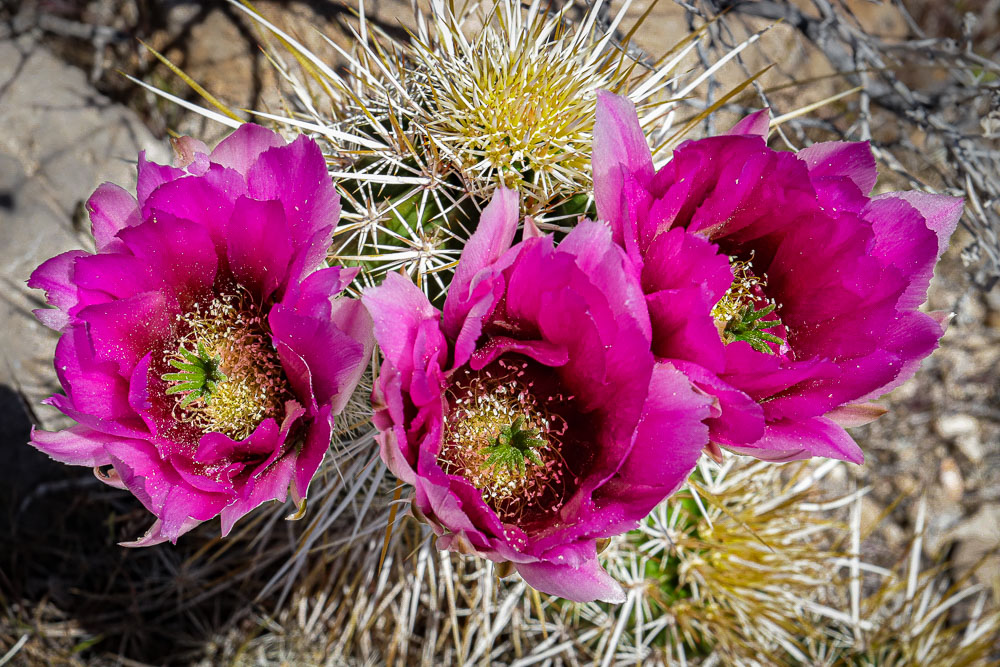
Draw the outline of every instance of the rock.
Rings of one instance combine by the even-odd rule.
[[[964,481],[958,465],[953,458],[948,457],[941,460],[939,479],[947,499],[953,503],[960,503],[964,492]]]
[[[127,188],[135,188],[135,163],[139,149],[147,149],[149,158],[163,161],[170,157],[165,145],[153,138],[137,115],[104,99],[88,83],[84,72],[60,61],[40,45],[26,38],[0,41],[0,194],[0,289],[5,297],[0,301],[0,337],[4,342],[0,360],[0,384],[23,389],[34,406],[57,386],[51,362],[56,336],[35,319],[29,310],[43,306],[44,295],[25,286],[28,276],[42,261],[67,250],[93,246],[83,204],[99,183],[111,180]],[[43,418],[55,416],[53,409],[41,407],[39,411]]]
[[[974,434],[978,432],[978,424],[975,418],[967,414],[953,414],[940,417],[936,420],[934,425],[936,430],[941,437],[950,440],[962,436]]]
[[[946,546],[951,543],[954,529],[961,523],[964,515],[960,504],[952,500],[952,496],[939,486],[933,486],[927,496],[928,505],[926,517],[923,545],[925,555],[932,559],[938,558]],[[918,503],[913,503],[910,509],[911,521],[915,521],[916,510]]]
[[[973,416],[966,414],[952,414],[939,417],[934,423],[935,430],[941,437],[954,442],[957,447],[970,462],[977,464],[983,460],[984,453],[981,441],[981,431],[979,423]]]
[[[861,534],[866,535],[871,534],[879,524],[883,514],[884,508],[878,503],[867,496],[861,499],[861,506],[860,510],[861,514],[860,520]]]
[[[975,293],[967,292],[959,301],[956,316],[957,323],[964,324],[969,324],[984,321],[987,311],[985,306]]]
[[[988,307],[993,311],[1000,312],[1000,289],[995,288],[985,293],[985,299]]]
[[[955,441],[956,446],[967,459],[974,464],[980,464],[984,457],[984,453],[982,443],[978,435],[971,434],[958,437]]]
[[[975,567],[975,577],[983,584],[992,587],[995,595],[1000,595],[1000,552],[996,551],[1000,548],[1000,504],[990,503],[981,507],[975,515],[964,520],[948,533],[948,538],[958,543],[952,562],[958,577],[968,572],[971,568]]]
[[[254,119],[241,110],[250,109],[282,114],[286,112],[286,101],[279,92],[279,75],[261,49],[274,48],[281,60],[291,65],[295,60],[265,28],[243,12],[235,9],[211,8],[211,3],[167,3],[167,28],[156,37],[152,46],[161,50],[189,76],[237,114],[245,118]],[[346,62],[344,56],[328,43],[328,38],[346,53],[354,49],[354,38],[341,28],[342,23],[357,27],[357,18],[345,16],[351,13],[338,3],[290,2],[282,0],[264,0],[252,3],[265,19],[293,38],[332,69],[340,69]],[[416,31],[417,27],[407,0],[380,0],[374,3],[365,3],[366,18],[384,27]],[[191,114],[172,115],[172,130],[195,136],[211,146],[231,131],[222,124]],[[180,78],[170,74],[160,84],[176,94],[184,94],[189,88]],[[329,112],[329,103],[321,93],[317,106]],[[207,106],[203,100],[197,100],[198,105]],[[301,71],[295,75],[307,79]],[[422,2],[426,12],[430,9]]]

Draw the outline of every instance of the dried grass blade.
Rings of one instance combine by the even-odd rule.
[[[139,42],[176,75],[211,105],[233,120],[243,124],[244,120],[225,105],[189,76],[182,70],[146,42],[139,40]]]
[[[390,514],[388,524],[387,523],[382,549],[380,555],[377,572],[381,572],[388,549],[399,506],[399,502],[402,494],[402,485],[398,485],[395,490],[393,500],[390,506]]]

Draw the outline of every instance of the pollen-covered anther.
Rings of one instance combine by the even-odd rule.
[[[740,319],[745,311],[756,303],[758,297],[758,293],[766,287],[766,277],[762,278],[754,274],[752,267],[753,253],[749,259],[744,261],[731,256],[729,260],[733,275],[732,283],[723,296],[712,309],[711,314],[722,332],[729,322]]]
[[[509,374],[499,378],[482,376],[474,378],[461,394],[451,396],[452,407],[446,419],[443,445],[438,458],[446,473],[462,476],[482,492],[484,502],[494,510],[502,521],[515,523],[530,513],[555,511],[562,503],[563,479],[569,472],[561,452],[561,436],[568,430],[565,421],[549,412],[534,394],[531,386],[522,384],[517,375],[519,369],[512,367]]]
[[[767,276],[755,274],[753,266],[754,254],[752,250],[748,260],[741,260],[735,257],[729,257],[733,275],[733,281],[723,296],[712,309],[711,314],[715,320],[721,339],[727,344],[737,341],[745,341],[759,352],[774,354],[771,344],[781,347],[787,345],[786,341],[768,330],[776,330],[783,325],[775,313],[781,306],[766,296]]]
[[[163,378],[169,385],[166,393],[175,397],[172,414],[177,421],[187,424],[202,432],[221,432],[237,440],[245,439],[267,418],[281,419],[286,401],[293,396],[276,350],[272,345],[269,328],[261,310],[242,289],[233,294],[219,295],[206,304],[195,303],[190,312],[178,317],[178,330],[183,333],[174,350],[165,355],[165,363],[182,372],[165,374]]]

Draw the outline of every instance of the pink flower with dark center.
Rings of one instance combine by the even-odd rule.
[[[907,380],[944,335],[944,314],[919,312],[936,262],[943,252],[962,212],[962,199],[917,192],[897,192],[870,197],[878,173],[868,143],[817,143],[795,154],[767,148],[768,117],[766,109],[743,120],[726,135],[682,143],[666,165],[656,172],[633,105],[626,99],[601,91],[598,102],[593,159],[595,195],[599,218],[611,224],[614,236],[640,270],[653,328],[653,349],[658,358],[669,359],[717,401],[710,424],[712,444],[773,461],[823,456],[861,463],[864,455],[843,427],[869,422],[885,411],[869,402]]]
[[[35,311],[41,322],[61,332],[54,362],[64,393],[47,400],[79,424],[58,432],[33,431],[31,444],[63,463],[113,468],[97,475],[106,482],[131,492],[158,518],[144,537],[130,545],[141,546],[175,539],[201,522],[220,515],[224,536],[238,519],[263,502],[290,497],[300,506],[330,442],[334,416],[342,410],[366,367],[373,345],[370,318],[359,301],[338,296],[357,271],[323,265],[341,207],[317,144],[303,135],[287,146],[277,133],[246,123],[210,152],[202,143],[184,137],[176,145],[181,167],[158,165],[139,157],[137,199],[116,185],[102,184],[88,201],[97,252],[71,251],[50,259],[33,272],[28,285],[44,289],[53,308]]]
[[[623,591],[597,562],[597,540],[629,530],[686,479],[707,439],[708,400],[671,363],[656,363],[650,350],[650,324],[637,273],[605,225],[582,220],[558,246],[526,219],[522,242],[512,245],[518,221],[518,195],[499,188],[464,250],[441,313],[408,278],[393,274],[362,297],[374,320],[375,336],[385,357],[373,394],[382,457],[394,474],[414,488],[412,510],[433,526],[440,546],[512,564],[531,587],[569,599],[623,601]]]

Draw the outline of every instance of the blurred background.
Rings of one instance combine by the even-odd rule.
[[[47,258],[71,248],[92,248],[83,202],[104,180],[134,187],[134,158],[141,149],[156,161],[169,161],[168,131],[216,142],[227,130],[133,84],[123,72],[187,100],[198,96],[142,46],[147,42],[233,109],[278,108],[277,80],[254,23],[227,2],[166,0],[5,0],[0,6],[0,372],[0,664],[153,664],[233,661],[234,627],[248,641],[268,628],[270,608],[255,595],[294,539],[291,527],[267,546],[239,540],[219,549],[212,523],[173,546],[126,551],[116,544],[142,534],[150,519],[133,497],[102,485],[90,471],[55,464],[26,444],[31,427],[60,428],[66,422],[39,401],[59,389],[51,363],[56,337],[30,316],[43,297],[24,285],[31,270]],[[736,100],[723,109],[733,115],[767,102],[776,116],[850,88],[862,89],[847,102],[829,104],[787,128],[801,136],[874,140],[885,190],[923,186],[968,198],[966,216],[932,283],[928,308],[956,314],[942,344],[917,375],[888,398],[889,414],[855,432],[868,461],[830,483],[873,487],[862,501],[863,558],[890,567],[906,552],[921,498],[927,503],[921,548],[927,564],[940,564],[949,582],[969,576],[1000,602],[1000,310],[997,202],[1000,198],[1000,0],[834,0],[659,1],[633,37],[639,54],[656,53],[712,19],[714,40],[699,55],[704,66],[713,53],[767,26],[773,26],[708,86],[708,101],[767,64],[774,65],[756,88],[761,99]],[[334,64],[344,60],[318,33],[349,50],[357,6],[333,1],[260,1],[257,10]],[[366,17],[402,41],[412,23],[410,3],[378,0],[365,4]],[[650,5],[639,1],[628,10],[637,19]]]

